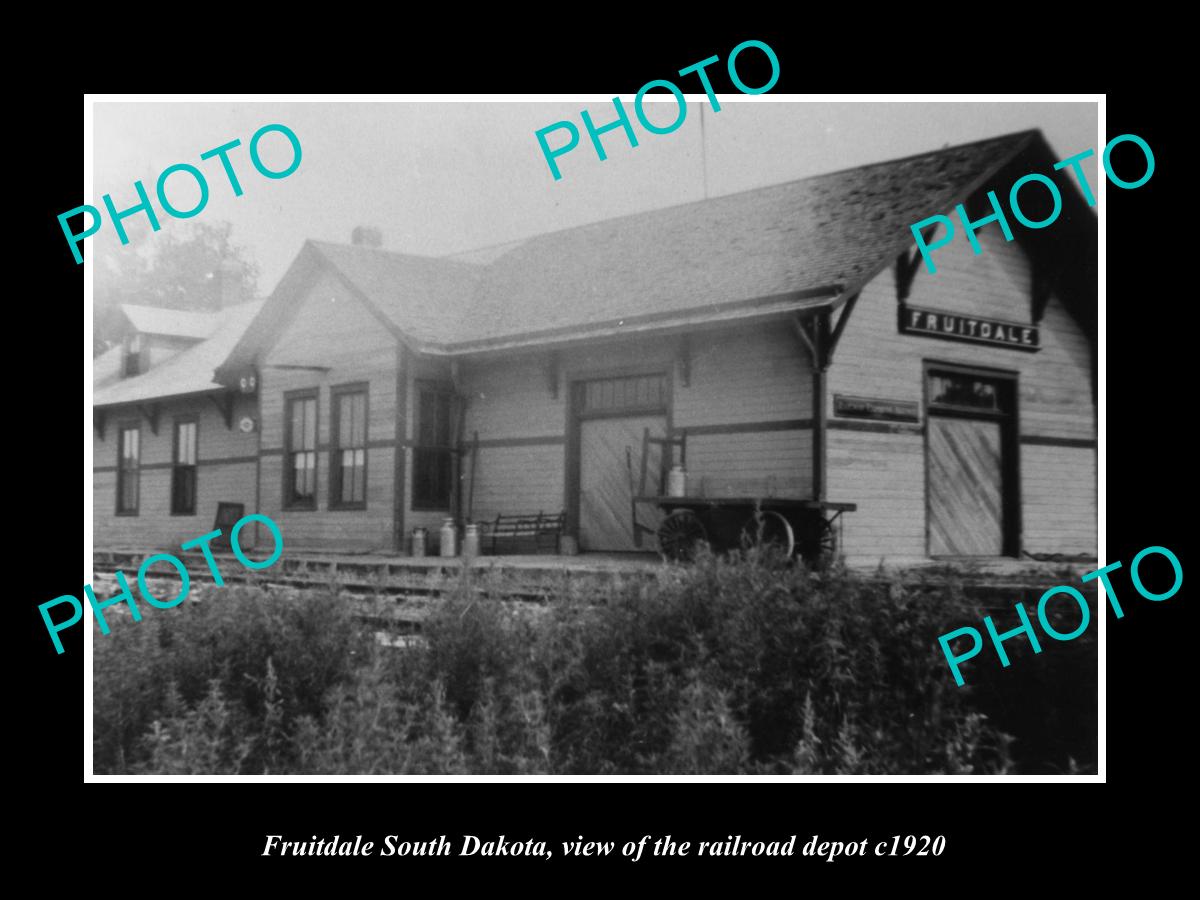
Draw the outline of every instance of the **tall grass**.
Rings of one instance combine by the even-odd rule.
[[[95,642],[94,760],[96,772],[243,773],[562,773],[797,774],[1000,773],[1011,771],[1022,744],[997,728],[992,714],[998,710],[1019,739],[1026,720],[1045,724],[1056,717],[1042,695],[1024,697],[1025,719],[1010,714],[1020,703],[1005,694],[1007,676],[1028,661],[1015,657],[1013,670],[984,673],[985,662],[967,664],[968,688],[956,687],[936,643],[937,635],[980,619],[955,584],[867,580],[838,570],[816,573],[752,550],[736,558],[704,557],[690,566],[664,568],[652,581],[604,582],[564,591],[546,610],[520,609],[464,581],[423,626],[424,645],[404,651],[380,647],[333,588],[283,594],[243,587],[210,588],[202,601],[119,625]],[[1048,743],[1034,726],[1022,769],[1088,768],[1088,747],[1069,736]],[[984,674],[985,696],[970,686]],[[1087,670],[1086,652],[1071,664]],[[1058,756],[1037,758],[1044,747]]]

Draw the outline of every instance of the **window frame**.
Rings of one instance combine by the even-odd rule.
[[[369,382],[354,382],[331,387],[331,426],[329,446],[330,471],[328,505],[330,509],[349,510],[365,510],[367,506],[367,487],[369,447]],[[344,398],[360,394],[363,398],[362,461],[361,473],[363,500],[342,501],[343,476],[342,453],[343,449],[360,449],[355,447],[344,448],[340,445],[342,402]]]
[[[411,507],[413,511],[450,513],[454,497],[454,427],[456,397],[453,385],[441,381],[419,379],[414,382],[415,389],[412,476],[411,482],[412,494]],[[449,443],[445,445],[421,443],[421,419],[422,397],[426,392],[447,398],[447,423]],[[419,483],[423,470],[418,461],[424,458],[435,458],[443,452],[449,460],[450,469],[447,483],[445,499],[423,495]]]
[[[975,418],[989,418],[1005,420],[1015,418],[1018,399],[1018,372],[1005,369],[993,369],[956,363],[946,363],[926,358],[923,367],[923,381],[922,390],[926,414]],[[969,404],[939,401],[932,396],[931,383],[932,377],[956,377],[991,382],[997,389],[995,407],[973,406]]]
[[[138,516],[140,512],[140,465],[142,445],[140,421],[132,420],[118,423],[116,429],[116,471],[115,516]],[[124,435],[131,431],[136,434],[137,453],[134,457],[134,464],[131,468],[132,476],[128,475],[124,463]],[[134,501],[131,508],[123,507],[124,484],[127,477],[132,477],[134,485]]]
[[[632,369],[616,373],[596,374],[573,376],[570,381],[570,401],[572,413],[577,419],[620,418],[635,416],[665,414],[670,415],[672,384],[669,372],[657,367]],[[606,383],[628,382],[661,378],[661,384],[658,401],[613,403],[609,405],[588,406],[588,390],[590,386]]]
[[[192,414],[174,417],[172,427],[171,475],[170,492],[170,515],[175,516],[193,516],[197,514],[198,502],[199,430],[199,417]],[[191,508],[186,510],[176,508],[177,490],[177,479],[181,470],[191,470]],[[180,447],[179,443],[180,425],[193,425],[192,450],[193,463],[185,464],[178,461]]]
[[[320,400],[318,387],[300,390],[284,392],[284,408],[283,412],[284,444],[282,480],[282,508],[291,511],[316,511],[319,492],[320,430]],[[314,425],[313,430],[314,441],[311,449],[297,450],[292,445],[293,423],[293,411],[297,402],[313,400]],[[296,499],[295,492],[293,454],[300,452],[313,452],[313,483],[311,497]]]

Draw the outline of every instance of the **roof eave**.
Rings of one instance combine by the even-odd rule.
[[[741,301],[738,306],[704,315],[678,314],[597,323],[583,328],[575,327],[546,332],[446,345],[423,345],[422,352],[435,356],[464,357],[509,353],[527,350],[551,350],[621,337],[659,335],[709,329],[734,323],[748,325],[775,319],[788,314],[833,305],[847,294],[843,285],[832,285],[753,301]]]
[[[230,390],[226,386],[215,384],[212,387],[164,394],[155,394],[147,397],[124,399],[112,401],[93,401],[92,409],[105,409],[138,404],[156,403],[203,396]]]

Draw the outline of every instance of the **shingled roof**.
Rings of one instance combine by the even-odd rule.
[[[679,326],[787,311],[836,301],[854,293],[913,244],[909,225],[966,200],[1015,160],[1054,159],[1040,132],[1032,130],[753,190],[575,227],[504,245],[495,253],[459,254],[457,259],[421,257],[365,247],[309,241],[226,365],[249,363],[294,309],[318,268],[325,266],[336,272],[398,337],[420,352],[446,355],[534,345],[649,327]]]
[[[1017,153],[1037,132],[1024,133],[578,227],[529,239],[491,264],[478,294],[447,344],[473,344],[497,337],[497,322],[509,333],[528,333],[666,313],[702,313],[729,304],[804,293],[835,295],[854,288],[912,243],[910,224],[944,208]]]
[[[222,316],[219,312],[182,310],[125,303],[119,306],[120,311],[136,331],[146,334],[200,340],[210,337],[222,321]]]
[[[238,304],[210,314],[216,326],[209,337],[137,376],[122,378],[120,373],[122,350],[120,346],[114,347],[95,360],[93,378],[93,407],[98,408],[127,403],[204,393],[223,389],[222,385],[213,380],[215,369],[227,358],[237,342],[266,303],[260,300]]]
[[[423,345],[439,345],[453,340],[473,298],[477,295],[481,281],[486,271],[484,267],[448,259],[401,254],[365,247],[310,241],[310,245],[356,289],[387,315],[394,326],[415,343]]]

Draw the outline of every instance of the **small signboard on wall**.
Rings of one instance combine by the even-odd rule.
[[[839,416],[884,421],[915,423],[919,421],[919,407],[917,402],[862,397],[834,394],[834,415]]]

